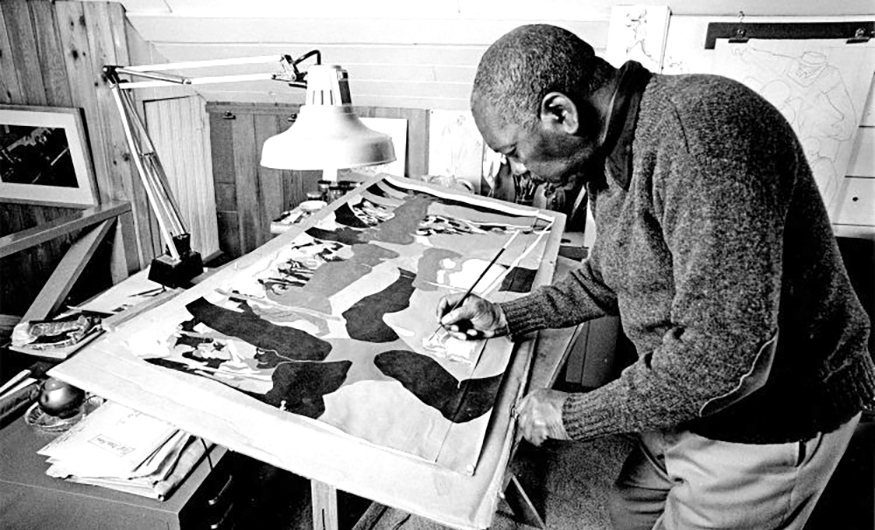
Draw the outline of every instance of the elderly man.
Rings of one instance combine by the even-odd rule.
[[[458,297],[446,297],[437,309],[442,324],[459,337],[519,336],[540,328],[568,326],[605,315],[620,315],[624,332],[635,345],[639,358],[615,380],[591,392],[568,394],[552,390],[535,391],[521,401],[518,421],[525,438],[537,445],[546,439],[579,440],[619,433],[638,433],[639,441],[619,476],[610,511],[616,528],[802,528],[848,443],[863,408],[875,402],[875,368],[867,349],[869,321],[848,280],[819,191],[797,138],[779,111],[755,93],[730,79],[710,75],[658,76],[631,61],[618,70],[594,55],[593,48],[568,31],[544,24],[519,27],[496,41],[482,57],[473,86],[472,109],[477,126],[490,148],[505,155],[515,168],[560,185],[576,175],[584,176],[598,230],[589,258],[565,280],[508,303],[494,304],[476,296],[450,311]]]

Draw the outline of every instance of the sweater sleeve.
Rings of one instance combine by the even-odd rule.
[[[596,246],[590,256],[582,262],[580,267],[570,272],[566,278],[552,285],[538,288],[528,295],[511,301],[500,304],[505,314],[511,335],[514,340],[530,332],[547,328],[559,328],[574,325],[601,316],[617,314],[617,305],[615,293],[603,281],[598,266],[598,250]]]
[[[706,415],[761,386],[767,378],[774,350],[781,286],[783,226],[792,187],[792,169],[777,170],[767,161],[742,157],[724,158],[685,152],[654,180],[654,206],[660,220],[660,237],[670,252],[672,292],[670,311],[659,341],[649,352],[639,351],[639,360],[608,385],[584,394],[573,394],[564,405],[563,422],[571,439],[585,439],[607,434],[665,428]],[[784,152],[782,162],[789,167],[796,162]]]

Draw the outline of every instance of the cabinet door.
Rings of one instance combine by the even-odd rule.
[[[228,257],[235,258],[247,253],[264,243],[270,238],[270,222],[284,211],[292,208],[304,200],[308,191],[315,191],[321,171],[289,171],[266,168],[260,165],[261,147],[266,139],[285,130],[291,125],[290,118],[297,110],[297,106],[207,104],[210,117],[212,159],[220,248]]]

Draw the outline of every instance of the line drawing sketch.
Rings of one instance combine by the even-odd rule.
[[[626,61],[631,60],[637,61],[650,70],[657,73],[661,72],[670,12],[667,7],[645,6],[617,6],[612,9],[608,40],[606,51],[606,59],[616,67],[622,66]]]
[[[834,220],[841,206],[843,181],[850,162],[851,151],[873,74],[873,49],[819,41],[772,41],[752,40],[745,44],[731,44],[719,40],[717,44],[715,65],[721,65],[716,73],[729,76],[749,86],[778,108],[791,125],[799,138],[831,216]]]

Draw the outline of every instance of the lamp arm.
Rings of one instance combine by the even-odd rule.
[[[176,244],[177,238],[187,233],[182,217],[169,189],[168,181],[156,152],[154,146],[136,112],[129,94],[120,90],[120,82],[115,67],[105,67],[104,71],[111,85],[111,91],[120,115],[127,142],[150,205],[156,218],[161,235],[168,252],[172,258],[178,260],[181,253]]]
[[[134,66],[105,65],[104,71],[109,79],[109,71],[113,72],[118,80],[118,74],[149,79],[152,81],[138,82],[118,82],[120,89],[128,90],[142,88],[154,88],[175,85],[195,85],[263,80],[272,80],[284,82],[290,86],[306,89],[306,71],[301,72],[297,66],[314,56],[316,65],[321,65],[321,51],[311,50],[296,58],[286,54],[279,56],[267,56],[214,60]],[[198,77],[191,77],[162,72],[164,70],[180,70],[196,68],[254,64],[263,64],[280,62],[282,71],[273,73],[229,75]]]

